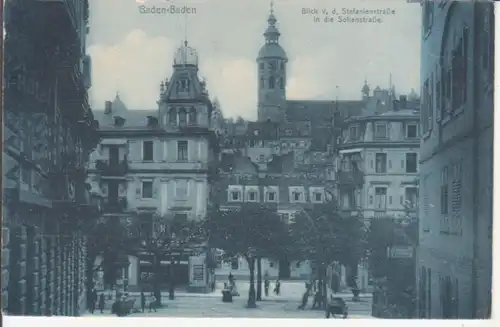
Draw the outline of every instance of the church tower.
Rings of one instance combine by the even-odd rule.
[[[271,3],[271,9],[268,21],[268,26],[264,34],[265,39],[265,43],[260,50],[257,58],[258,72],[258,121],[265,121],[270,120],[274,122],[281,122],[285,120],[286,100],[286,66],[288,59],[284,50],[279,43],[280,33],[276,26],[277,19],[275,17],[273,7],[273,3]]]

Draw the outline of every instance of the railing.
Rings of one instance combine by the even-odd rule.
[[[125,175],[128,169],[128,164],[126,159],[123,160],[119,162],[112,162],[104,160],[97,160],[96,163],[96,168],[102,175],[107,176],[121,176]]]

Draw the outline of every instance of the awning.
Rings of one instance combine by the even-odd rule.
[[[339,150],[340,155],[341,154],[345,154],[356,153],[362,152],[363,149],[347,149],[343,150]]]
[[[127,143],[127,139],[119,139],[103,138],[101,142],[101,145],[126,145]]]

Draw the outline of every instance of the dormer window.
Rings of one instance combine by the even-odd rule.
[[[157,118],[152,116],[148,116],[147,119],[147,126],[150,127],[156,127],[158,124],[158,120]]]
[[[314,198],[315,202],[321,202],[323,201],[323,197],[321,193],[317,192],[314,193]]]
[[[274,89],[275,85],[275,80],[274,76],[270,76],[269,79],[269,89]]]
[[[231,201],[241,201],[241,193],[238,191],[231,191]]]
[[[197,123],[197,113],[195,108],[193,107],[189,109],[188,120],[190,125],[196,125]]]
[[[185,109],[184,108],[180,108],[178,114],[178,122],[179,126],[185,126],[187,122],[187,114]]]
[[[248,200],[253,202],[254,201],[258,200],[257,199],[257,195],[255,191],[250,191],[248,194]]]
[[[273,202],[276,201],[276,193],[273,191],[269,191],[267,194],[267,198],[269,202]]]
[[[301,197],[301,193],[296,191],[295,191],[291,194],[293,194],[293,201],[298,202],[299,202]]]
[[[280,70],[284,70],[285,68],[285,64],[282,60],[280,63]]]
[[[124,124],[125,123],[125,119],[119,116],[115,116],[114,119],[114,125],[118,127],[122,127]]]
[[[168,111],[169,123],[174,125],[177,124],[177,113],[175,108],[170,108],[169,113]]]
[[[385,139],[388,137],[387,128],[387,124],[383,123],[378,123],[376,124],[375,125],[375,138],[378,139]]]

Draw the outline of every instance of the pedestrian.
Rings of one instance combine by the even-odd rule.
[[[95,288],[93,288],[91,292],[90,307],[90,313],[93,314],[94,314],[95,309],[97,301],[97,292]]]
[[[280,295],[280,283],[279,279],[278,279],[275,284],[275,286],[274,291],[276,295]]]
[[[153,309],[155,313],[156,311],[157,313],[157,308],[156,310],[157,304],[157,297],[153,294],[151,294],[149,305],[149,311],[150,313]]]
[[[307,289],[304,294],[303,293],[301,305],[299,305],[298,309],[303,311],[306,306],[308,301],[309,295],[309,290]]]
[[[101,314],[104,313],[105,299],[104,293],[101,293],[99,296],[99,309]]]
[[[322,295],[320,291],[317,291],[314,295],[312,308],[311,309],[313,310],[318,307],[319,308],[321,308],[322,300]]]
[[[141,295],[140,293],[141,301],[141,309],[143,313],[145,312],[146,302],[146,297],[144,293],[145,292],[141,290]]]
[[[268,279],[265,279],[264,284],[265,296],[267,297],[269,296],[269,292],[270,282]]]

